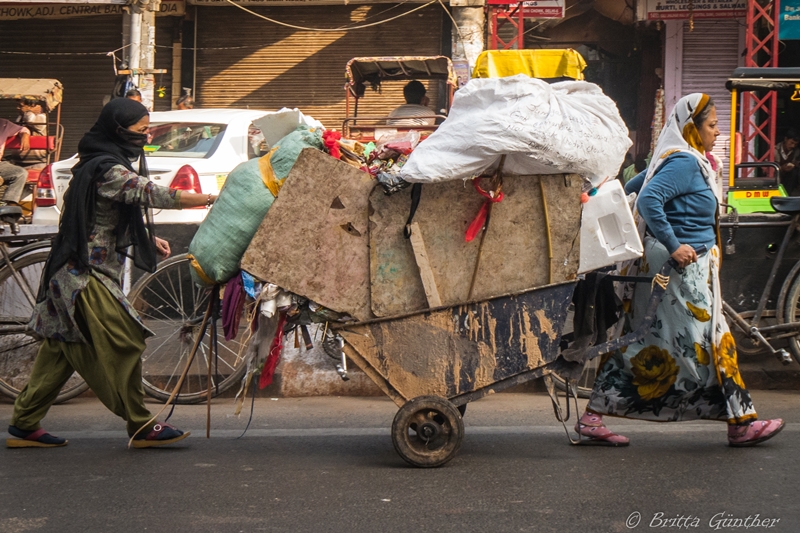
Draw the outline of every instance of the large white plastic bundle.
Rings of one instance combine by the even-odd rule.
[[[595,84],[579,81],[551,83],[521,75],[503,78],[474,79],[457,91],[449,116],[432,135],[415,149],[402,169],[401,176],[405,181],[425,183],[469,178],[496,166],[501,156],[507,155],[504,172],[519,175],[574,173],[585,176],[596,184],[607,177],[616,175],[631,144],[626,127],[614,102]]]

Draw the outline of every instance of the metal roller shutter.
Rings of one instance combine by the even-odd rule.
[[[739,63],[741,51],[739,38],[740,30],[740,22],[734,19],[727,20],[695,20],[694,31],[690,32],[688,22],[684,23],[683,46],[682,95],[698,92],[706,93],[715,101],[720,133],[713,152],[727,163],[730,135],[730,94],[725,87],[725,82]]]
[[[122,46],[122,16],[105,16],[51,20],[17,20],[0,22],[0,52],[25,52],[31,55],[0,53],[0,77],[45,78],[55,78],[62,82],[64,89],[61,119],[65,129],[62,159],[76,152],[78,142],[83,135],[94,123],[102,107],[104,97],[111,94],[114,82],[113,60],[105,54]],[[2,101],[0,117],[16,118],[15,102]]]
[[[438,4],[385,24],[347,32],[323,32],[299,31],[279,26],[232,7],[198,7],[197,100],[201,107],[231,107],[269,109],[296,107],[324,123],[329,128],[340,128],[345,114],[344,71],[348,60],[358,56],[439,55],[442,50],[442,9]],[[372,22],[410,9],[415,4],[393,5],[375,5],[254,8],[259,14],[294,25],[315,28],[338,27],[360,21]],[[365,97],[359,101],[359,116],[386,116],[390,110],[403,103],[402,89],[404,82],[382,83],[382,93],[377,93],[368,88]],[[434,104],[443,90],[438,81],[428,87],[428,96]]]

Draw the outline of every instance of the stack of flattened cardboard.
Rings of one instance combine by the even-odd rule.
[[[425,185],[414,219],[416,233],[411,240],[402,235],[411,205],[410,189],[386,197],[370,176],[317,150],[305,149],[300,157],[242,259],[242,268],[260,278],[358,320],[398,316],[439,306],[453,306],[472,300],[482,300],[575,279],[579,257],[581,178],[574,175],[506,176],[503,180],[504,201],[494,204],[486,236],[465,243],[465,231],[485,200],[462,181]]]

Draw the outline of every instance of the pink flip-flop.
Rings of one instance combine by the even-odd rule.
[[[602,423],[602,419],[598,416],[586,412],[577,423],[574,429],[580,435],[587,438],[587,440],[580,440],[579,444],[584,445],[609,446],[616,447],[629,446],[630,440],[626,437],[612,432]]]
[[[773,419],[762,421],[756,421],[743,425],[728,426],[728,441],[730,446],[735,447],[747,447],[754,446],[767,440],[778,434],[785,427],[785,422],[781,419]]]

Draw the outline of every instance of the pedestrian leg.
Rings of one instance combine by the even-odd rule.
[[[22,168],[5,161],[0,161],[0,174],[7,185],[7,188],[3,200],[7,202],[19,203],[22,197],[22,195],[27,179],[28,171]]]
[[[75,317],[79,327],[90,344],[75,344],[67,350],[66,357],[106,407],[126,421],[128,433],[132,435],[152,418],[152,413],[144,406],[144,391],[142,383],[141,356],[145,348],[142,326],[131,317],[122,306],[98,280],[93,278],[77,298]],[[151,423],[142,431],[146,434],[155,424]]]
[[[68,344],[50,339],[45,339],[40,348],[34,363],[29,381],[16,399],[10,425],[25,431],[34,431],[40,428],[40,423],[57,397],[61,389],[73,373],[73,368],[65,356],[63,348]]]

